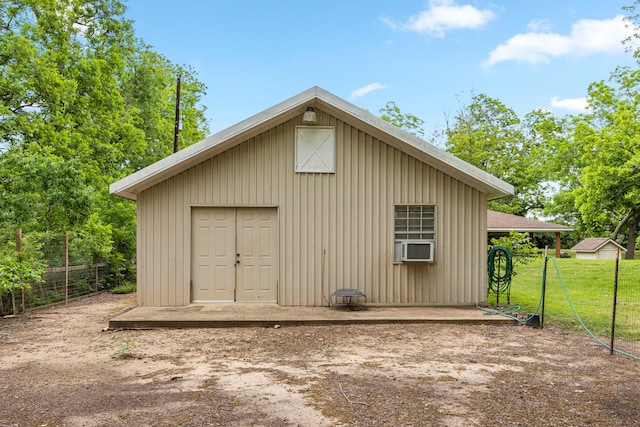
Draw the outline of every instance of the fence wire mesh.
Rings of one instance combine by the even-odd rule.
[[[532,314],[538,314],[543,322],[543,326],[552,326],[585,332],[601,344],[608,347],[613,343],[615,351],[625,353],[634,357],[640,357],[640,261],[620,260],[618,265],[616,306],[614,306],[616,279],[616,260],[548,259],[547,268],[544,305],[540,304],[541,300],[545,261],[542,256],[531,259],[514,259],[514,273],[509,291],[501,294],[490,292],[488,302],[522,321],[530,319]]]
[[[68,282],[64,267],[48,268],[45,272],[42,283],[36,284],[23,291],[16,291],[12,294],[8,292],[0,296],[0,315],[14,314],[13,307],[16,306],[16,312],[27,309],[63,301],[98,292],[108,289],[110,285],[106,279],[109,271],[107,264],[95,264],[91,265],[71,266],[68,270]]]

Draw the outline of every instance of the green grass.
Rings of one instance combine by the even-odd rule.
[[[615,261],[600,261],[571,259],[555,259],[560,273],[560,280],[557,274],[553,259],[548,260],[544,320],[545,324],[570,329],[582,329],[564,293],[562,283],[578,315],[593,334],[606,342],[610,340],[615,270]],[[616,339],[632,342],[640,342],[640,261],[622,261],[620,263],[616,320]],[[544,260],[541,256],[528,265],[516,265],[511,288],[511,304],[519,305],[523,313],[533,313],[539,305],[543,272]],[[506,298],[502,294],[500,300],[502,306],[506,305]],[[489,303],[495,303],[495,295],[490,294]]]
[[[132,293],[136,291],[136,284],[135,282],[133,283],[126,283],[117,287],[111,289],[109,293],[116,294],[125,294]]]

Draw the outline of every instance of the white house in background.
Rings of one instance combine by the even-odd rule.
[[[354,288],[366,293],[368,303],[376,305],[470,305],[487,299],[487,201],[513,194],[513,186],[482,171],[316,86],[291,98],[110,185],[111,194],[137,201],[138,305],[143,306],[183,306],[191,303],[226,302],[270,302],[285,306],[326,306],[336,289]]]
[[[609,238],[586,238],[570,249],[575,250],[577,259],[604,260],[614,260],[619,249],[621,252],[620,259],[624,258],[624,252],[626,252],[625,248]]]

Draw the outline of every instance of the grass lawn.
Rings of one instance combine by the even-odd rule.
[[[553,259],[549,259],[547,266],[547,274],[544,324],[573,329],[581,328],[565,295],[564,288],[577,313],[594,335],[608,343],[611,333],[615,271],[615,261],[602,261],[570,259],[555,259],[560,275],[560,280]],[[620,260],[615,332],[616,339],[632,342],[640,342],[640,261],[630,261]],[[539,257],[527,265],[518,264],[514,266],[515,275],[512,280],[511,293],[511,304],[520,305],[522,313],[533,313],[538,305],[540,300],[544,261],[543,257]],[[500,295],[500,306],[506,305],[505,295]],[[489,296],[489,303],[495,303],[495,294]]]

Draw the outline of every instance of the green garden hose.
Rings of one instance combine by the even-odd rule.
[[[503,246],[494,246],[489,250],[488,261],[489,291],[498,294],[508,292],[510,288],[512,275],[513,275],[513,267],[512,256],[509,250]]]

